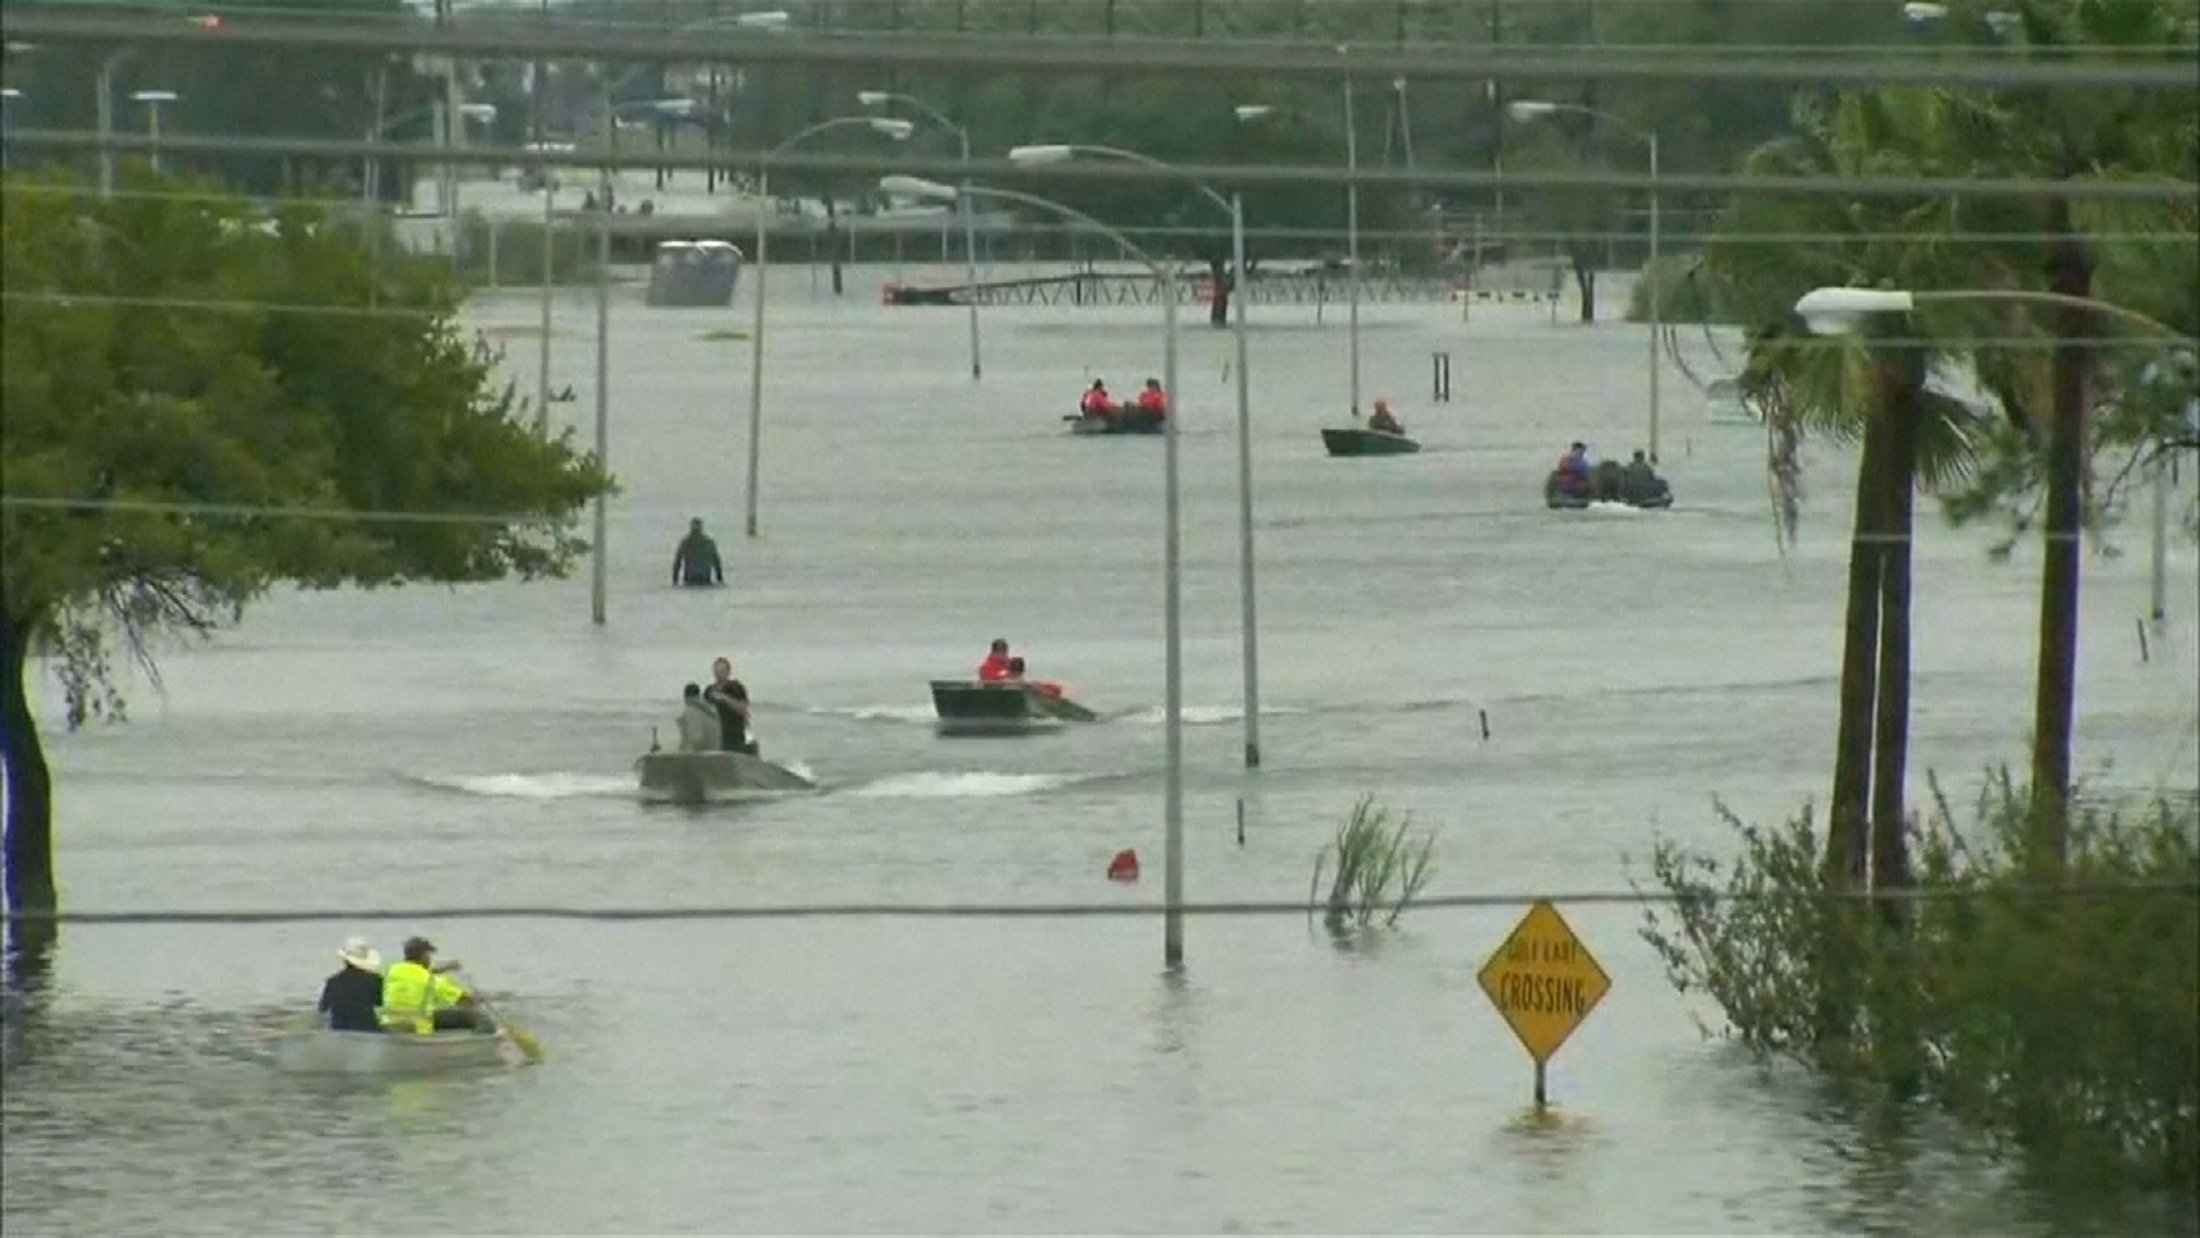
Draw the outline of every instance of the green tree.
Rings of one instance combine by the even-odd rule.
[[[1909,676],[1910,545],[1916,480],[1945,486],[1968,467],[1976,418],[1966,406],[1927,386],[1935,365],[1947,356],[1929,334],[1901,324],[1892,339],[1875,343],[1814,337],[1793,320],[1792,305],[1810,287],[1884,283],[1905,287],[1946,286],[1963,258],[1937,239],[1955,230],[1957,204],[1941,200],[1751,197],[1740,199],[1723,215],[1707,261],[1725,297],[1759,328],[1751,345],[1743,383],[1781,427],[1862,439],[1849,579],[1834,776],[1826,834],[1828,871],[1856,884],[1903,884],[1908,869],[1904,843]],[[1774,177],[1922,173],[1963,163],[1961,137],[1970,115],[1964,101],[1936,92],[1905,89],[1799,105],[1795,135],[1764,146],[1744,166],[1750,174]],[[1755,237],[1817,238],[1768,244]]]
[[[151,667],[148,639],[159,632],[205,633],[281,582],[312,589],[559,575],[588,547],[571,533],[574,512],[611,483],[568,439],[539,440],[453,320],[458,291],[444,265],[361,244],[356,230],[310,208],[262,211],[199,184],[141,181],[131,187],[162,192],[103,200],[63,176],[9,175],[0,265],[11,300],[0,335],[0,459],[7,481],[0,536],[0,753],[6,772],[5,897],[14,912],[54,909],[51,781],[25,684],[38,652],[49,653],[61,679],[69,727],[123,710],[109,658],[119,648]]]

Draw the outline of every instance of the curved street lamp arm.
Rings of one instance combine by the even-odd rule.
[[[867,127],[874,127],[881,123],[878,118],[866,116],[844,116],[819,122],[797,132],[770,149],[766,157],[782,153],[812,136],[837,128],[861,125]]]
[[[1655,143],[1656,139],[1654,133],[1612,112],[1579,104],[1559,102],[1542,102],[1538,106],[1552,112],[1564,112],[1600,119],[1621,129],[1640,141]]]
[[[1157,278],[1168,279],[1171,273],[1153,256],[1130,241],[1124,234],[1092,217],[1065,205],[1042,197],[994,187],[970,185],[961,187],[956,191],[960,196],[989,197],[1017,202],[1051,212],[1083,225],[1113,241],[1150,268]]]
[[[957,124],[942,112],[914,96],[892,91],[869,92],[882,101],[897,102],[923,114],[939,125],[956,133],[962,142],[964,157],[968,158],[970,150],[970,140],[968,130],[963,126]]]
[[[1173,164],[1127,149],[1095,144],[1069,144],[1069,150],[1109,157],[1170,173],[1182,180],[1213,203],[1227,216],[1235,215],[1230,201],[1203,182],[1191,177]]]
[[[2099,311],[2173,340],[2188,344],[2200,344],[2200,340],[2141,313],[2110,302],[2048,291],[2014,290],[1930,290],[1910,293],[1912,301],[1921,304],[1969,301],[2036,303]]]

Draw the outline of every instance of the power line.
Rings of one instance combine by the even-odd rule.
[[[1457,243],[1479,239],[1485,247],[1536,242],[1641,245],[1647,236],[1644,228],[1600,230],[1486,225],[1477,231],[1470,212],[1454,212],[1440,224],[1359,229],[1361,239],[1426,244],[1436,235]],[[1795,245],[1834,240],[1863,243],[1916,241],[1922,233],[1870,231],[1678,231],[1669,227],[1661,234],[1668,245],[1692,246],[1756,244]],[[239,192],[117,188],[104,196],[119,200],[190,202],[230,206],[245,202],[271,211],[303,206],[339,213],[363,214],[359,198],[255,197]],[[2046,245],[2067,239],[2058,233],[1958,229],[1929,233],[1934,241]],[[2083,234],[2092,242],[2190,247],[2192,232],[2166,228],[2147,231],[2093,231]],[[1232,234],[1227,225],[1203,219],[1199,222],[1116,226],[1124,234],[1226,239]],[[753,231],[753,216],[723,210],[716,215],[658,215],[647,218],[672,221],[672,230],[706,231],[715,226],[745,234]],[[1247,239],[1320,240],[1343,236],[1345,229],[1339,226],[1249,225],[1243,231]],[[81,198],[96,192],[85,185],[22,182],[0,184],[0,201],[9,196]],[[1022,235],[1089,235],[1081,225],[1049,220],[1020,220],[1010,229],[980,227],[982,232]],[[543,228],[539,212],[477,215],[480,227],[527,232]],[[553,230],[569,233],[596,227],[597,212],[568,210],[554,217]],[[876,228],[875,235],[934,233],[941,221],[910,219],[902,228]],[[1646,217],[1646,208],[1638,205],[1613,212],[1624,217]],[[1713,209],[1691,212],[1669,207],[1665,219],[1690,213],[1715,217]],[[842,227],[852,235],[872,235],[874,230],[851,228],[844,219]],[[746,196],[734,193],[720,203],[726,206]],[[1549,261],[1549,254],[1509,262]],[[615,217],[615,228],[634,216]],[[412,147],[416,154],[435,148]]]
[[[1335,43],[1272,43],[1179,39],[900,33],[848,34],[793,30],[631,28],[533,20],[420,22],[406,18],[375,20],[232,15],[212,30],[183,19],[186,15],[96,14],[76,6],[39,8],[18,4],[9,15],[9,35],[24,41],[255,48],[266,54],[303,48],[499,59],[857,68],[903,73],[927,71],[1233,78],[1342,80],[1347,74],[1368,78],[1570,81],[1756,81],[1833,86],[1895,84],[2192,90],[2190,58],[2173,51],[2126,55],[2115,47],[2087,47],[2088,60],[2038,60],[1967,49],[1876,47],[1871,55],[1834,57],[1811,51],[1752,56],[1726,49],[1630,47],[1624,49],[1445,44],[1375,47]]]
[[[480,513],[308,507],[205,502],[176,502],[118,499],[65,498],[0,493],[0,508],[36,511],[85,512],[99,511],[159,515],[225,517],[247,519],[291,519],[369,523],[527,525],[560,524],[567,520],[538,513]]]
[[[161,136],[69,130],[17,129],[9,142],[26,150],[159,152],[171,155],[286,157],[355,162],[368,158],[493,167],[526,166],[679,171],[744,170],[768,161],[775,175],[849,178],[898,174],[953,180],[980,178],[1002,184],[1061,182],[1111,185],[1198,180],[1211,185],[1455,189],[1625,190],[1725,196],[1889,196],[1955,198],[2059,198],[2074,201],[2189,202],[2200,193],[2200,182],[2126,179],[1973,178],[1900,175],[1826,175],[1780,176],[1692,173],[1648,174],[1605,170],[1509,172],[1274,164],[1148,166],[1128,161],[1090,160],[1027,166],[1002,157],[969,160],[926,155],[873,155],[747,150],[684,154],[674,152],[549,150],[479,144],[427,148],[420,144],[292,137]]]
[[[333,921],[560,920],[603,922],[854,918],[997,919],[1142,918],[1164,914],[1165,907],[1152,903],[1074,903],[1052,904],[976,903],[811,903],[752,906],[633,907],[578,907],[539,905],[496,907],[413,907],[328,909],[9,912],[9,920],[94,925],[300,923]],[[1916,904],[1976,900],[2045,900],[2142,895],[2200,897],[2200,881],[2154,881],[2056,884],[1980,889],[1956,886],[1913,887],[1882,891],[1833,891],[1742,896],[1643,890],[1468,894],[1413,898],[1406,910],[1520,909],[1539,901],[1578,906],[1796,902]],[[1218,916],[1321,914],[1325,907],[1301,899],[1184,903],[1184,914]]]

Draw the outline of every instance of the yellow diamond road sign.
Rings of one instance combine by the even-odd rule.
[[[1539,1066],[1549,1060],[1609,990],[1610,979],[1551,903],[1540,900],[1533,905],[1503,944],[1496,950],[1477,976],[1482,988]]]

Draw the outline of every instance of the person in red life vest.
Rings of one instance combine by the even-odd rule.
[[[1168,397],[1157,379],[1149,378],[1146,382],[1144,388],[1136,398],[1135,407],[1142,417],[1157,421],[1166,417],[1168,413]]]
[[[1387,397],[1379,397],[1375,400],[1369,423],[1371,429],[1401,436],[1404,432],[1402,424],[1396,418]]]
[[[979,681],[988,683],[1007,682],[1016,677],[1013,667],[1021,659],[1012,659],[1009,653],[1009,646],[1005,639],[995,639],[991,644],[988,654],[978,669]]]
[[[1080,415],[1087,418],[1107,418],[1116,415],[1120,407],[1105,388],[1104,380],[1095,379],[1080,400]]]
[[[1025,661],[1020,655],[1008,658],[1008,679],[1012,682],[1027,683],[1031,688],[1047,696],[1058,697],[1062,696],[1062,687],[1059,683],[1050,681],[1025,681]]]

